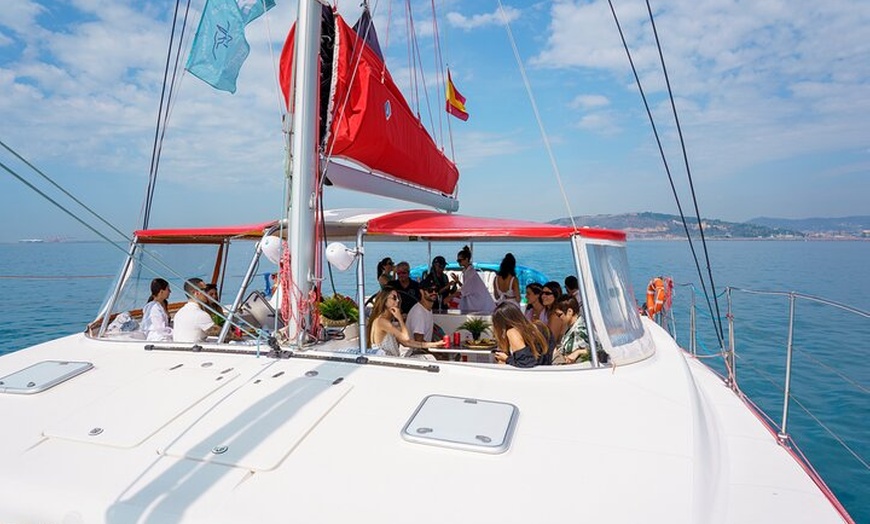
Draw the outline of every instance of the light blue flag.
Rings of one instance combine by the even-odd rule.
[[[275,0],[236,0],[246,25],[260,16],[265,12],[275,6]]]
[[[239,5],[243,0],[207,0],[192,46],[186,67],[191,73],[217,89],[235,93],[236,83],[240,69],[251,50],[245,38],[244,29],[246,23],[254,19],[249,16],[257,11],[256,6],[249,6],[247,17],[242,12]],[[261,2],[257,2],[261,7],[255,17],[265,12]]]

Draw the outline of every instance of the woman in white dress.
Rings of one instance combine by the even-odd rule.
[[[166,305],[171,290],[167,281],[161,278],[154,278],[151,283],[151,294],[148,302],[143,309],[141,329],[145,334],[148,341],[163,341],[172,340],[172,329],[169,325],[169,317]]]
[[[501,263],[494,282],[493,293],[496,305],[499,305],[506,302],[510,302],[518,306],[520,303],[520,295],[519,282],[516,276],[516,261],[512,253],[507,253]]]
[[[463,275],[460,305],[460,309],[465,312],[474,312],[487,314],[491,314],[495,307],[495,301],[483,281],[474,268],[471,259],[471,252],[469,246],[464,246],[457,255],[457,262],[462,268]],[[458,282],[455,275],[453,275],[454,280]]]

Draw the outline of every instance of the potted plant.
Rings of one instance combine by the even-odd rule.
[[[357,305],[354,300],[347,296],[336,293],[332,296],[324,299],[318,304],[322,324],[327,327],[341,327],[357,323],[359,319],[359,313]]]
[[[457,329],[465,330],[469,332],[474,342],[479,342],[482,334],[491,328],[491,323],[486,319],[478,317],[469,317],[466,321],[459,325]]]

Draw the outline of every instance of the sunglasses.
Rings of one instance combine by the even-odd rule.
[[[397,275],[407,275],[410,273],[407,271],[397,271]]]
[[[551,291],[543,290],[545,291],[541,291],[540,295],[553,295],[555,294]]]
[[[556,312],[555,310],[555,315],[559,318],[563,317],[565,313],[557,310]]]

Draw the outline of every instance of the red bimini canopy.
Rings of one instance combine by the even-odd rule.
[[[567,239],[576,234],[584,237],[620,241],[625,241],[626,237],[624,232],[612,230],[588,228],[580,228],[524,221],[492,218],[481,218],[423,210],[407,210],[382,215],[367,221],[367,235],[378,235],[420,237],[435,239],[450,239],[503,240],[510,239],[543,240],[554,240]]]
[[[252,240],[257,240],[261,238],[266,230],[278,224],[276,221],[246,225],[200,228],[158,229],[139,230],[135,232],[138,243],[179,244],[219,244],[228,239],[242,238]]]

